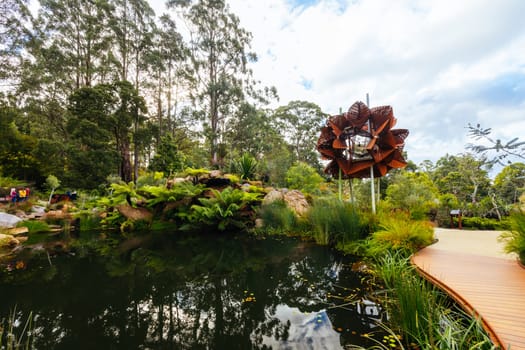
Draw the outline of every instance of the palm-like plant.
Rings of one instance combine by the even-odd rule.
[[[253,180],[256,174],[258,163],[256,159],[247,153],[245,153],[234,163],[235,171],[240,175],[241,179],[248,180]]]
[[[192,205],[192,213],[189,220],[194,223],[198,222],[210,226],[216,226],[221,232],[231,227],[243,228],[245,226],[241,216],[241,211],[250,203],[260,200],[261,194],[257,193],[250,193],[229,187],[221,191],[211,189],[212,197],[199,199],[200,205]]]
[[[157,186],[145,186],[140,189],[140,192],[144,194],[148,198],[146,202],[148,207],[153,207],[161,203],[165,203],[176,202],[188,197],[194,197],[202,193],[204,189],[204,185],[194,185],[188,182],[175,183],[170,189],[165,187]]]

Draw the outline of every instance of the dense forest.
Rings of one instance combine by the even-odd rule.
[[[173,174],[190,167],[234,171],[236,162],[245,154],[257,160],[257,175],[273,185],[306,188],[310,184],[299,181],[311,168],[322,176],[322,165],[315,147],[319,132],[327,117],[320,107],[308,101],[291,101],[273,109],[269,105],[278,105],[278,93],[274,87],[263,86],[252,78],[250,64],[257,60],[257,54],[251,51],[251,34],[243,28],[224,0],[167,0],[169,14],[156,15],[146,0],[40,0],[37,14],[29,11],[29,0],[5,0],[1,2],[0,37],[0,176],[19,179],[40,187],[50,174],[59,178],[64,189],[94,189],[117,178],[130,183],[148,170]],[[380,181],[380,197],[399,207],[427,214],[438,209],[463,208],[476,216],[503,217],[518,200],[525,187],[525,165],[520,163],[507,164],[492,182],[488,175],[492,164],[480,148],[473,146],[468,153],[444,156],[435,163],[427,161],[417,166],[411,162],[406,170],[393,172]],[[365,203],[368,199],[366,181],[351,184],[351,195]],[[290,177],[290,169],[300,173]]]

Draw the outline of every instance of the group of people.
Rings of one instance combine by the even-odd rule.
[[[11,202],[15,203],[27,200],[30,194],[30,190],[27,186],[26,188],[21,188],[17,189],[15,188],[11,188],[10,194]]]

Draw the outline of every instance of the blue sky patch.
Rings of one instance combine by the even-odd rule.
[[[478,90],[477,95],[481,100],[499,105],[508,105],[519,104],[525,102],[525,74],[521,73],[515,73],[513,74],[508,74],[502,75],[484,85]]]
[[[300,83],[306,90],[311,90],[313,86],[313,81],[304,77],[302,77]]]

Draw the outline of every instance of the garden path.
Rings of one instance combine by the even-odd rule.
[[[498,231],[472,231],[435,228],[435,234],[438,242],[421,250],[412,257],[412,262],[421,274],[435,284],[442,288],[470,312],[480,316],[484,326],[495,343],[500,345],[504,349],[511,350],[525,349],[525,269],[519,265],[514,255],[508,255],[503,252],[503,246],[496,238],[502,233]]]

